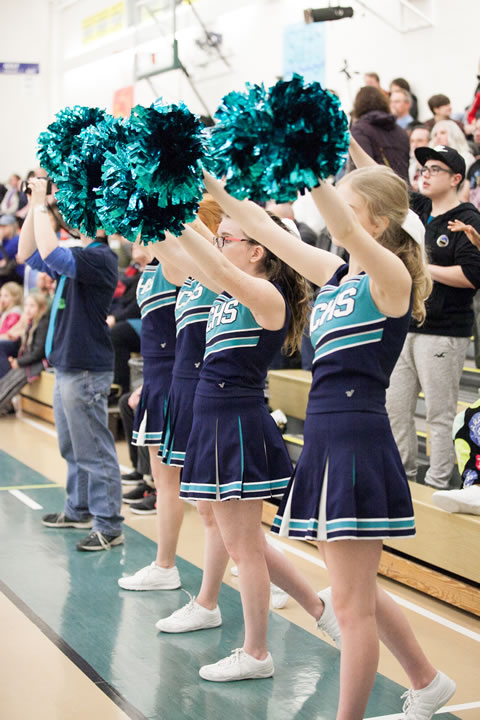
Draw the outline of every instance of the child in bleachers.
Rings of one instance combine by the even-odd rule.
[[[8,360],[9,356],[16,356],[20,346],[20,337],[23,330],[21,323],[23,289],[18,283],[12,282],[8,282],[0,288],[0,378],[4,376],[10,369],[10,365]]]
[[[22,317],[25,330],[22,336],[20,348],[17,357],[8,357],[10,368],[0,380],[0,415],[7,414],[13,410],[11,403],[12,398],[21,390],[24,385],[36,379],[45,367],[45,343],[48,326],[47,300],[45,295],[34,291],[25,298],[24,312]]]

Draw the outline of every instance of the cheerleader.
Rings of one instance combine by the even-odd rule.
[[[206,275],[182,246],[182,241],[168,235],[167,240],[154,248],[169,279],[178,284],[183,280],[186,267],[191,275],[185,279],[178,296],[176,309],[177,327],[177,343],[172,385],[169,396],[160,453],[163,463],[172,467],[183,468],[185,461],[187,444],[191,431],[194,397],[202,366],[205,349],[205,333],[209,306],[216,298],[220,290],[215,274]],[[205,548],[202,581],[198,596],[192,596],[187,604],[156,623],[157,630],[168,633],[182,633],[218,627],[223,623],[218,601],[218,596],[229,557],[216,521],[211,502],[198,499],[195,503],[203,522],[205,531]],[[328,606],[330,593],[329,587],[316,593],[288,559],[277,549],[267,542],[262,533],[262,546],[272,584],[272,605],[274,601],[273,589],[279,587],[284,597],[290,595],[314,618],[317,627],[340,647],[340,633],[335,616]],[[218,226],[219,238],[215,239],[206,227],[197,221],[191,225],[210,242],[223,247],[234,241],[228,234],[229,222],[227,218]],[[208,222],[208,213],[213,205],[220,209],[214,201],[206,196],[200,205],[199,217]],[[198,479],[203,483],[203,469],[200,467]],[[202,277],[202,284],[192,277]],[[304,296],[300,295],[300,303],[304,304]],[[288,474],[292,467],[288,461]]]
[[[301,600],[295,576],[286,577],[281,557],[267,563],[266,541],[261,526],[263,500],[281,496],[288,483],[291,465],[281,434],[266,409],[263,390],[267,369],[277,351],[284,345],[293,350],[299,345],[308,308],[309,293],[306,282],[271,253],[256,239],[246,235],[240,225],[227,217],[222,220],[215,248],[205,243],[192,228],[186,227],[180,242],[196,262],[197,268],[222,290],[212,305],[208,320],[204,361],[194,399],[192,428],[188,442],[180,492],[182,498],[209,502],[226,549],[238,567],[245,626],[244,648],[235,650],[229,657],[200,669],[201,678],[213,681],[223,681],[270,677],[274,671],[273,662],[266,643],[270,580]],[[314,598],[316,617],[320,617],[323,607],[319,598],[310,590]]]
[[[152,266],[147,266],[139,288],[139,304],[144,318],[149,318],[148,308],[156,311],[151,317],[157,324],[150,323],[144,332],[145,319],[142,320],[142,344],[145,338],[151,340],[146,349],[151,346],[155,351],[175,349],[175,353],[152,369],[152,376],[144,374],[144,387],[136,418],[138,429],[133,431],[134,442],[149,445],[151,463],[157,491],[157,553],[155,561],[138,571],[132,576],[120,578],[118,582],[123,589],[140,591],[177,589],[182,584],[175,561],[178,538],[184,515],[184,502],[179,499],[180,472],[184,462],[186,445],[191,425],[191,405],[202,362],[205,343],[205,328],[210,307],[217,294],[185,274],[189,264],[193,265],[190,256],[181,249],[173,236],[149,249],[156,257],[155,263],[161,262],[143,283],[143,278]],[[215,231],[221,218],[220,208],[212,198],[205,198],[201,204],[199,216]],[[202,226],[209,237],[214,237],[207,227]]]
[[[169,392],[175,355],[176,334],[174,313],[178,287],[166,279],[161,264],[153,258],[145,268],[137,287],[137,300],[141,313],[142,322],[141,335],[141,354],[143,358],[143,387],[135,415],[132,443],[138,446],[148,446],[151,468],[158,497],[170,486],[165,475],[170,471],[162,467],[157,455],[162,435],[165,409]],[[173,558],[171,563],[171,553],[163,557],[159,550],[155,561],[132,576],[119,578],[118,583],[124,590],[174,589],[180,587],[180,578]],[[167,526],[180,527],[183,516],[183,503],[175,496],[170,504],[160,503],[155,510],[156,496],[152,494],[146,498],[151,504],[147,509],[156,514],[158,534],[165,533]]]
[[[455,683],[429,663],[398,606],[375,584],[383,538],[409,536],[415,533],[413,510],[407,480],[392,436],[385,408],[385,390],[407,332],[411,315],[421,321],[425,315],[424,301],[432,287],[423,262],[422,248],[402,227],[408,212],[407,185],[389,169],[381,166],[354,171],[339,183],[338,190],[323,182],[311,193],[337,245],[345,248],[350,254],[349,266],[328,252],[304,244],[277,226],[262,209],[249,201],[237,201],[228,195],[220,182],[206,174],[207,189],[249,237],[261,237],[264,245],[320,288],[311,317],[311,332],[315,353],[312,385],[305,424],[305,446],[274,522],[273,530],[288,537],[311,539],[322,545],[332,584],[332,601],[342,634],[340,693],[337,720],[354,720],[363,718],[378,664],[378,635],[400,661],[414,686],[407,694],[403,712],[408,720],[427,720],[454,694]]]

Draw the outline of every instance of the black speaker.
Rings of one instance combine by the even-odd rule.
[[[304,10],[305,23],[323,22],[336,20],[353,17],[353,7],[348,7],[335,6],[326,8],[312,9],[312,8]]]

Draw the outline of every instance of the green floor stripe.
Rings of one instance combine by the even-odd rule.
[[[151,720],[216,720],[241,716],[243,720],[334,720],[338,695],[339,651],[276,614],[270,615],[269,646],[275,662],[276,672],[274,679],[218,684],[202,681],[198,675],[199,666],[222,658],[243,643],[243,625],[239,592],[227,586],[222,587],[219,603],[223,617],[222,628],[180,635],[158,634],[154,626],[156,620],[183,605],[188,597],[182,590],[136,593],[121,590],[116,583],[119,576],[129,574],[151,562],[155,555],[155,544],[129,527],[125,528],[126,544],[108,552],[80,553],[75,550],[75,543],[86,531],[49,529],[40,524],[40,512],[32,510],[7,493],[0,495],[0,579],[131,704]],[[366,718],[401,712],[403,687],[378,674]],[[63,509],[64,490],[53,487],[47,490],[31,489],[28,495],[43,504],[46,512]],[[201,570],[179,557],[177,563],[185,589],[194,595],[200,587]],[[31,471],[18,463],[16,479],[29,481]],[[452,720],[453,714],[444,714],[436,717]],[[2,472],[3,455],[0,459],[0,476]],[[9,466],[16,462],[10,457]]]

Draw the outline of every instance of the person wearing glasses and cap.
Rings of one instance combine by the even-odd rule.
[[[417,443],[414,420],[417,397],[420,389],[425,393],[426,417],[431,439],[430,464],[425,477],[425,483],[440,490],[448,488],[455,461],[455,455],[451,436],[453,420],[456,414],[460,379],[474,320],[473,298],[480,285],[480,253],[463,231],[450,225],[454,219],[480,230],[480,214],[472,204],[460,202],[457,194],[458,188],[465,177],[465,162],[461,155],[451,147],[441,145],[434,148],[420,147],[415,150],[415,155],[421,166],[420,193],[411,193],[410,205],[425,225],[425,245],[434,288],[426,304],[426,318],[422,326],[412,322],[401,354],[392,376],[387,396],[387,407],[393,432],[409,480],[416,480]]]

